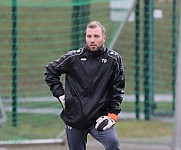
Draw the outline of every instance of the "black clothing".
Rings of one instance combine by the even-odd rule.
[[[94,124],[96,119],[101,116],[110,113],[118,114],[121,110],[120,105],[122,101],[122,93],[125,86],[125,77],[123,65],[121,57],[118,53],[104,46],[101,50],[93,52],[89,50],[85,47],[77,50],[73,50],[64,55],[59,59],[52,62],[46,66],[45,79],[51,90],[53,94],[57,98],[65,93],[65,109],[61,112],[61,117],[66,124],[72,127],[79,129],[84,129]],[[65,91],[59,79],[62,74],[66,74],[65,81]]]

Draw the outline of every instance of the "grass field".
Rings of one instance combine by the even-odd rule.
[[[48,139],[55,138],[62,132],[64,127],[63,123],[60,119],[59,116],[53,115],[34,115],[30,114],[27,119],[27,115],[19,115],[19,125],[16,127],[12,127],[11,124],[11,120],[8,120],[8,122],[3,124],[1,124],[0,129],[1,134],[0,137],[0,141],[5,140],[21,140],[42,139]],[[152,138],[171,137],[173,133],[173,123],[171,122],[163,122],[160,120],[145,121],[131,120],[133,119],[124,120],[120,119],[116,124],[116,127],[118,131],[118,135],[120,139],[127,139]],[[34,120],[38,120],[39,121],[34,121]]]
[[[159,120],[151,121],[146,121],[126,120],[121,120],[116,123],[117,132],[122,148],[122,150],[171,150],[172,139],[173,129],[173,123],[163,122]],[[52,149],[57,150],[59,149],[64,150],[68,150],[67,143],[64,145],[53,143],[55,144],[49,144],[45,143],[43,144],[31,144],[11,145],[1,146],[8,149],[9,150],[47,150]],[[36,128],[41,128],[42,133],[41,133],[37,130],[37,136],[39,133],[38,139],[40,139],[44,135],[43,139],[48,136],[47,132],[52,133],[53,133],[55,129],[50,127],[52,123],[57,124],[58,122],[56,119],[54,123],[52,119],[52,122],[47,123],[44,123],[43,125],[31,126],[30,128],[26,128],[32,133],[28,135],[32,135],[36,129],[33,128],[37,127]],[[98,150],[102,150],[103,148],[101,144],[96,141],[90,136],[88,136],[88,139],[87,150],[91,150],[93,149]],[[16,138],[14,139],[14,143],[24,140],[31,139],[27,137],[26,139],[24,137],[22,138]],[[17,130],[16,134],[17,133],[23,135],[23,132],[26,136],[29,134],[23,130]],[[7,131],[5,135],[8,133],[10,134],[15,133],[10,130]],[[57,134],[60,134],[60,129],[56,129]],[[0,130],[2,134],[3,128],[1,126]],[[55,126],[54,124],[53,127]]]
[[[54,114],[49,114],[47,111],[45,114],[35,113],[34,114],[30,113],[19,113],[17,119],[18,119],[18,123],[17,127],[13,127],[11,117],[12,119],[12,113],[7,113],[8,121],[0,125],[0,141],[5,140],[20,140],[43,139],[48,139],[55,138],[64,130],[64,125],[58,114],[60,113],[61,105],[57,102],[49,102],[38,102],[40,103],[35,102],[27,104],[21,104],[19,108],[29,109],[33,110],[38,109],[46,110],[47,108],[54,109],[60,109]],[[118,131],[118,135],[120,139],[131,139],[152,138],[158,138],[171,137],[173,133],[173,122],[163,120],[168,117],[165,116],[161,119],[154,119],[150,121],[137,120],[131,119],[121,119],[116,123],[116,127]],[[122,102],[122,112],[134,112],[135,108],[133,102]],[[163,101],[160,105],[162,110],[169,110],[170,105]],[[144,112],[143,108],[141,111]]]

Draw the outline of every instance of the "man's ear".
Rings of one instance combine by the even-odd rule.
[[[105,42],[106,40],[106,35],[104,33],[103,38]]]

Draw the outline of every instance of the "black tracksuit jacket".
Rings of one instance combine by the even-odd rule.
[[[64,55],[59,59],[52,62],[46,66],[45,76],[45,80],[53,94],[57,98],[65,93],[65,109],[61,113],[61,117],[65,123],[65,124],[78,129],[83,129],[88,128],[95,123],[96,119],[101,116],[110,113],[118,114],[121,110],[120,106],[123,99],[122,96],[125,85],[125,75],[121,56],[116,52],[106,47],[104,47],[98,51],[94,52],[90,51],[85,47],[77,50],[73,50]],[[65,79],[65,91],[62,84],[60,81],[60,77],[62,74],[66,74]]]

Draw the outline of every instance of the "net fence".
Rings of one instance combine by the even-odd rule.
[[[126,73],[126,86],[124,100],[122,107],[122,118],[144,118],[148,113],[148,119],[154,117],[158,117],[164,120],[165,116],[173,119],[174,115],[175,99],[175,72],[177,56],[178,25],[179,11],[178,4],[180,0],[165,0],[147,1],[121,0],[65,0],[33,0],[29,1],[25,0],[0,0],[0,57],[1,55],[0,64],[0,93],[3,106],[1,107],[0,116],[3,116],[2,110],[6,112],[6,119],[0,124],[0,141],[15,140],[46,139],[58,137],[63,130],[64,126],[63,122],[58,118],[61,111],[61,105],[52,95],[44,81],[44,67],[50,62],[58,58],[69,50],[78,48],[85,45],[84,37],[86,24],[92,20],[98,20],[104,24],[107,30],[107,38],[106,45],[111,47],[120,53],[123,59]],[[172,121],[168,125],[168,134],[166,134],[167,140],[171,141]],[[149,139],[149,134],[147,140],[143,137],[136,141],[148,143]],[[131,136],[128,141],[135,142],[135,135]],[[158,142],[152,139],[153,144]],[[164,143],[165,137],[160,142]],[[160,133],[163,137],[166,135]]]

